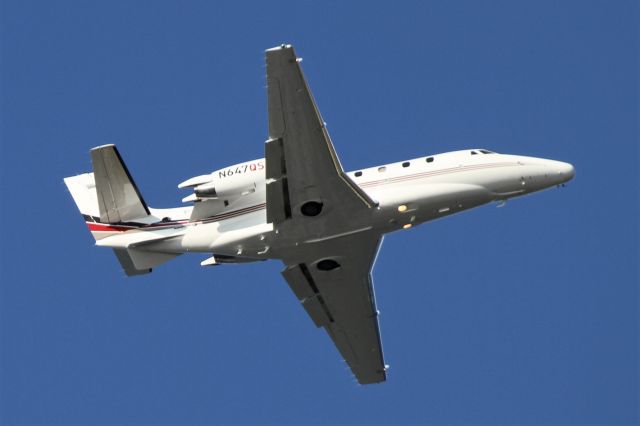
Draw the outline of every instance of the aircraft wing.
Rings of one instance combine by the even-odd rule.
[[[308,201],[322,203],[322,209],[331,210],[338,216],[347,215],[336,210],[340,209],[344,212],[371,208],[375,203],[344,173],[334,149],[325,125],[306,82],[298,60],[292,47],[288,45],[266,50],[267,85],[268,89],[269,135],[265,150],[267,187],[267,221],[276,225],[301,214],[301,210]]]
[[[318,327],[324,327],[361,384],[383,382],[386,378],[372,282],[370,274],[382,237],[371,230],[371,226],[362,227],[364,215],[370,215],[375,203],[345,174],[337,156],[326,128],[300,67],[300,62],[291,46],[283,45],[266,51],[269,122],[269,137],[265,149],[267,185],[266,189],[267,221],[272,223],[281,243],[278,255],[286,265],[283,275],[311,318]]]
[[[386,381],[385,366],[383,356],[371,272],[382,238],[368,231],[358,233],[313,243],[294,249],[283,259],[287,267],[281,273],[317,327],[324,327],[361,385]]]

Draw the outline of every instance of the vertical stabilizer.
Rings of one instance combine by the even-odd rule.
[[[91,152],[99,211],[100,221],[104,223],[118,223],[130,221],[148,216],[150,212],[136,185],[115,146],[111,144],[93,148]]]

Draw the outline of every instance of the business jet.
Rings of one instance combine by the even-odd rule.
[[[188,252],[207,253],[200,265],[207,266],[277,259],[284,263],[283,277],[315,325],[325,329],[360,384],[385,382],[388,368],[384,362],[371,272],[384,234],[409,228],[492,202],[501,202],[565,183],[574,177],[574,167],[568,163],[546,159],[496,153],[486,149],[476,148],[434,155],[347,172],[342,167],[292,46],[282,45],[265,51],[268,100],[268,133],[264,158],[244,162],[191,178],[179,184],[177,188],[188,188],[193,192],[183,199],[185,207],[158,209],[148,207],[114,144],[90,149],[93,171],[64,179],[69,190],[98,246],[112,248],[126,275],[146,274],[162,263]]]

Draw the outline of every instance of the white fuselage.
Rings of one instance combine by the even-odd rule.
[[[474,149],[447,153],[363,169],[346,174],[379,205],[366,216],[353,217],[353,222],[342,227],[355,230],[369,227],[382,234],[413,226],[495,201],[503,200],[560,185],[572,178],[575,172],[570,164],[546,159],[493,153],[485,150]],[[96,244],[111,247],[124,247],[153,238],[159,241],[145,246],[146,250],[170,253],[203,252],[249,260],[279,258],[279,249],[305,242],[296,240],[296,236],[278,234],[266,220],[266,210],[264,170],[255,170],[255,191],[238,197],[213,216],[205,219],[189,220],[191,208],[151,210],[155,219],[165,218],[165,223],[155,222],[147,228],[115,233],[107,232]]]

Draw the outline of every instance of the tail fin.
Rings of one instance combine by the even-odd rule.
[[[150,211],[139,191],[120,155],[114,145],[105,145],[91,149],[91,154],[94,172],[65,178],[64,181],[96,241],[121,232],[126,228],[137,227],[135,220],[150,217]],[[116,248],[114,252],[126,274],[131,275],[137,275],[151,272],[151,267],[170,259],[176,255],[150,254],[146,256],[134,256],[130,248]]]
[[[113,224],[130,221],[144,217],[149,216],[150,212],[128,170],[115,146],[111,144],[93,148],[91,154],[94,172],[95,185],[100,215],[100,221]]]
[[[127,168],[114,145],[105,145],[91,149],[91,154],[94,172],[65,178],[64,181],[80,211],[86,219],[107,224],[115,224],[132,221],[149,216],[150,212]]]

